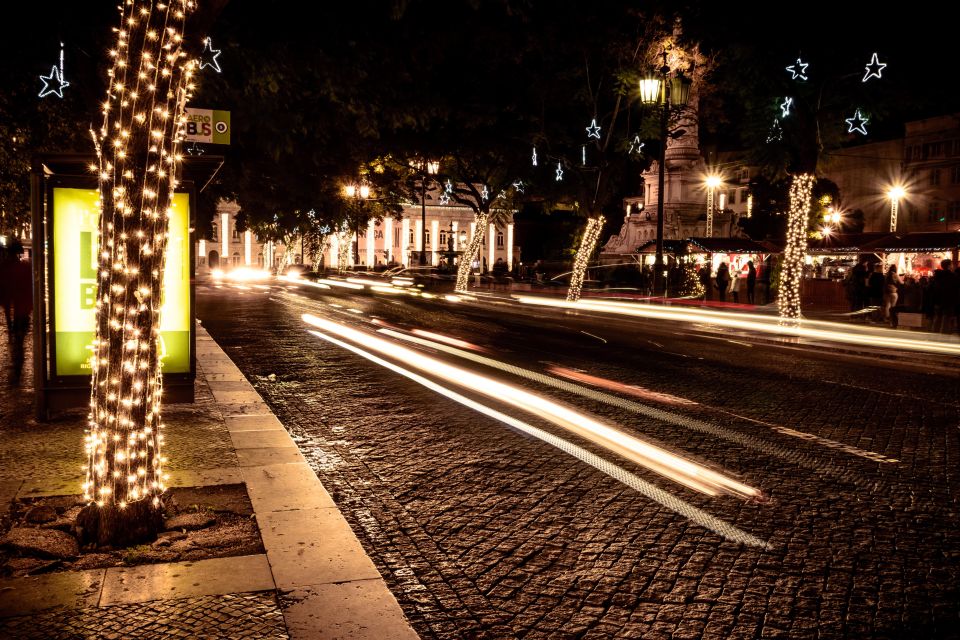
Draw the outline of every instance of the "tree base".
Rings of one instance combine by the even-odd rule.
[[[76,522],[77,536],[81,546],[92,544],[97,547],[110,546],[119,548],[154,541],[163,526],[163,504],[154,506],[152,500],[141,500],[127,505],[123,510],[116,505],[106,505],[101,507],[93,503],[84,507],[78,515]]]

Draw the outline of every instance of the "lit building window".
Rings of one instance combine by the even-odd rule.
[[[213,242],[218,240],[218,228],[217,224],[213,223],[211,227],[211,231],[210,238]]]
[[[504,245],[504,236],[502,232],[498,231],[497,233],[496,240],[496,246],[501,249]]]

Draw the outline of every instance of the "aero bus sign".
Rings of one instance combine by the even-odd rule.
[[[230,111],[186,108],[186,132],[184,141],[230,145]]]

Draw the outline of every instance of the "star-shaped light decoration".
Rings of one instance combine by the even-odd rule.
[[[628,154],[639,153],[643,150],[644,144],[640,139],[639,135],[636,135],[633,141],[631,142],[628,150]]]
[[[786,118],[790,115],[790,111],[792,107],[793,103],[793,97],[786,97],[782,103],[779,106],[782,112],[782,117]]]
[[[447,179],[444,186],[444,192],[447,194],[452,194],[453,192],[453,187],[452,182],[448,179]]]
[[[201,58],[199,67],[201,70],[207,67],[213,68],[216,72],[221,73],[221,68],[217,59],[221,54],[221,50],[212,49],[212,38],[208,37],[205,41],[203,50],[201,54]]]
[[[563,170],[560,162],[557,163],[556,174],[556,181],[562,181],[563,177]]]
[[[537,152],[535,147],[533,147],[532,158],[532,166],[538,166],[537,156]]]
[[[590,126],[586,128],[588,138],[600,139],[600,128],[597,124],[595,117],[591,122]]]
[[[787,67],[785,69],[791,73],[794,80],[799,79],[804,81],[808,79],[806,74],[806,70],[810,63],[803,63],[799,57],[795,64]]]
[[[881,79],[881,72],[888,64],[878,62],[878,55],[875,51],[872,55],[871,61],[865,66],[866,72],[865,76],[863,78],[862,82],[866,82],[870,79],[875,77],[876,78]]]
[[[42,98],[54,93],[58,98],[63,98],[63,90],[71,84],[63,79],[61,70],[56,66],[52,66],[50,76],[39,76],[44,85],[38,96]]]
[[[869,118],[863,117],[859,109],[857,109],[853,117],[845,119],[845,122],[849,125],[848,133],[858,132],[863,135],[867,135],[866,125],[869,121]]]
[[[193,142],[187,149],[188,154],[192,155],[201,156],[206,151],[195,142]],[[311,211],[312,214],[316,212]]]
[[[775,118],[770,130],[766,139],[766,143],[770,143],[776,141],[782,140],[782,130],[779,119]]]
[[[438,200],[440,205],[444,206],[448,205],[450,201],[450,197],[448,193],[444,192],[445,193],[442,193]]]
[[[511,184],[518,193],[523,193],[525,188],[524,184],[522,180],[519,180]]]
[[[488,185],[483,185],[481,192],[481,198],[485,201],[489,199],[489,190],[487,186]]]

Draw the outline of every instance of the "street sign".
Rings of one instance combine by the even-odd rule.
[[[90,360],[96,324],[96,309],[98,258],[99,195],[95,189],[55,187],[53,191],[53,268],[52,281],[54,314],[52,331],[54,340],[52,371],[57,376],[90,376]],[[191,313],[189,209],[189,193],[175,193],[168,228],[167,258],[165,263],[161,315],[161,360],[164,373],[191,373],[190,347]]]
[[[230,145],[230,111],[189,108],[186,108],[186,134],[183,141]]]

